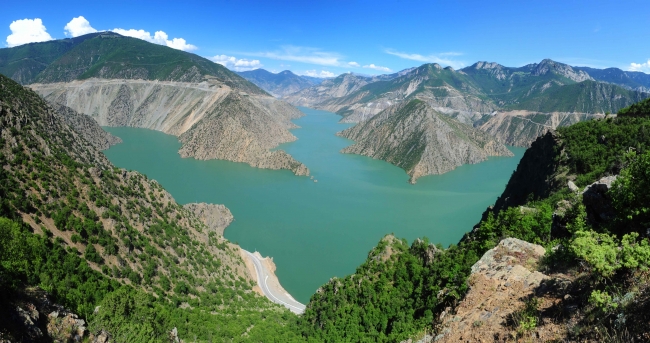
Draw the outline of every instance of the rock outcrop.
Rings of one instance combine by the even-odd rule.
[[[438,342],[450,342],[469,341],[473,342],[490,341],[499,341],[512,338],[509,334],[514,329],[507,327],[508,318],[525,306],[525,301],[528,296],[534,294],[536,288],[549,277],[535,270],[545,251],[544,247],[513,238],[507,238],[502,241],[494,248],[485,253],[481,259],[472,266],[472,272],[468,282],[471,287],[463,300],[455,309],[455,314],[443,312],[441,318],[440,334],[434,338]]]
[[[184,208],[189,210],[195,214],[207,227],[209,231],[215,232],[222,237],[225,229],[234,219],[234,218],[229,209],[223,205],[219,204],[195,203],[190,203],[183,206]]]
[[[152,129],[178,136],[183,144],[179,152],[184,157],[193,157],[199,159],[221,159],[247,163],[258,168],[289,169],[298,175],[308,175],[308,169],[282,150],[270,151],[280,144],[297,139],[288,130],[298,127],[290,121],[303,115],[300,111],[288,104],[267,95],[251,94],[241,92],[213,79],[198,83],[168,82],[156,81],[90,79],[65,83],[31,84],[31,88],[51,103],[69,107],[76,111],[90,116],[103,126],[128,126]]]
[[[437,112],[432,107],[420,100],[412,100],[405,104],[391,107],[370,119],[338,134],[357,142],[343,149],[343,153],[354,153],[384,160],[404,169],[410,177],[409,182],[414,183],[419,177],[432,174],[440,174],[450,171],[463,164],[473,164],[486,160],[488,156],[513,156],[506,147],[484,133]]]
[[[538,138],[524,154],[515,171],[509,181],[503,193],[497,200],[494,206],[490,211],[497,212],[508,207],[524,205],[530,196],[536,199],[548,197],[554,191],[566,186],[568,181],[567,176],[560,172],[560,163],[556,158],[562,151],[562,146],[560,138],[553,132],[548,132],[543,136]]]
[[[77,112],[66,106],[62,105],[52,104],[58,114],[62,116],[67,123],[71,127],[98,150],[106,150],[111,146],[123,142],[120,138],[113,135],[105,131],[99,126],[97,122],[88,116]]]
[[[616,213],[612,205],[612,201],[611,197],[608,193],[617,177],[616,175],[612,176],[607,176],[602,178],[598,181],[586,186],[582,193],[582,197],[589,219],[593,223],[598,223],[610,220],[614,217]]]
[[[37,287],[11,291],[11,297],[6,297],[10,294],[4,294],[0,300],[0,342],[76,342],[107,343],[111,337],[110,333],[103,331],[93,332],[89,330],[85,321],[76,314],[63,306],[52,301],[50,294]]]

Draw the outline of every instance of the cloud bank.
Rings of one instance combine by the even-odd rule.
[[[628,69],[630,71],[638,71],[646,73],[650,73],[650,59],[648,59],[648,61],[644,63],[631,63]]]
[[[97,32],[97,30],[90,25],[89,21],[82,16],[74,18],[69,22],[68,22],[64,28],[65,36],[76,37],[87,34]]]
[[[374,64],[370,64],[368,65],[364,65],[363,68],[371,69],[386,72],[391,72],[392,70],[390,68],[381,66],[378,66]]]
[[[461,56],[463,53],[455,52],[446,52],[437,54],[427,55],[416,54],[400,52],[392,49],[386,49],[385,53],[399,57],[405,59],[417,61],[427,63],[436,63],[450,66],[456,69],[459,69],[465,67],[465,63],[464,62],[452,59],[449,57]]]
[[[257,69],[263,66],[259,60],[255,60],[239,59],[233,56],[221,55],[217,55],[209,59],[224,66],[232,70],[239,71],[245,71]]]
[[[298,75],[307,76],[312,77],[325,78],[335,77],[337,75],[333,73],[328,71],[322,70],[319,72],[316,70],[306,70],[306,71],[302,73],[298,73]]]
[[[13,21],[10,25],[11,34],[6,38],[7,46],[12,47],[28,43],[48,41],[53,39],[47,31],[40,17],[33,19],[25,19]],[[153,43],[167,46],[176,49],[186,51],[197,50],[196,46],[188,43],[184,38],[169,38],[168,34],[163,31],[156,31],[153,36],[147,31],[143,30],[115,28],[112,31],[122,35],[141,39]],[[74,18],[64,26],[64,32],[66,36],[75,37],[100,31],[91,26],[89,21],[84,16],[79,16]]]
[[[167,33],[163,31],[156,31],[152,36],[149,31],[141,30],[116,28],[110,31],[112,31],[121,35],[141,39],[153,43],[184,51],[189,51],[199,49],[195,46],[187,43],[185,39],[181,38],[174,38],[170,40]]]
[[[13,21],[10,25],[11,34],[6,39],[7,46],[12,47],[29,43],[49,41],[53,39],[47,31],[40,18],[36,18],[34,19],[25,19]]]

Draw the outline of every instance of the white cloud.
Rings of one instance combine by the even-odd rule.
[[[363,68],[378,70],[379,71],[390,72],[391,70],[390,68],[381,66],[378,66],[374,64],[370,64],[368,65],[364,65]]]
[[[88,20],[87,20],[82,16],[74,18],[69,22],[68,22],[64,28],[65,34],[67,36],[76,37],[87,34],[97,32],[97,30],[91,26]]]
[[[306,70],[305,72],[297,74],[300,75],[314,77],[323,78],[327,78],[334,77],[337,75],[329,71],[321,70],[320,73],[315,70]]]
[[[13,21],[9,27],[12,33],[6,38],[7,46],[12,47],[34,42],[41,42],[54,39],[46,32],[46,28],[39,17],[34,19],[25,19]]]
[[[131,29],[126,30],[120,28],[116,28],[110,31],[126,36],[141,39],[153,43],[170,47],[176,49],[186,51],[194,50],[199,49],[195,46],[187,43],[185,39],[181,38],[174,38],[170,40],[167,34],[163,31],[156,31],[153,37],[148,31]]]
[[[341,55],[337,53],[324,51],[316,48],[292,46],[282,46],[280,50],[267,52],[247,53],[243,53],[243,54],[256,57],[264,57],[278,60],[298,62],[312,64],[327,66],[340,66],[344,64],[341,60]]]
[[[648,59],[648,61],[644,63],[631,63],[628,69],[630,71],[638,71],[646,73],[650,73],[650,59]]]
[[[352,61],[350,62],[348,62],[348,66],[355,67],[360,67],[360,64],[356,62]]]
[[[413,54],[401,52],[390,49],[386,49],[385,53],[392,55],[397,56],[401,58],[411,60],[428,63],[436,63],[450,66],[457,69],[461,68],[465,66],[464,62],[451,59],[449,57],[459,56],[463,53],[453,52],[444,52],[444,53],[428,55],[426,56],[418,54]]]
[[[213,61],[222,65],[230,69],[237,71],[246,71],[250,70],[257,69],[263,66],[259,60],[255,60],[239,59],[233,56],[221,55],[217,55],[209,59],[213,60]]]

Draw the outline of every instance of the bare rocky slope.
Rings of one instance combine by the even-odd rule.
[[[82,136],[98,150],[106,150],[111,146],[123,142],[120,138],[112,135],[101,128],[96,121],[86,115],[79,113],[64,105],[54,105],[54,107],[59,114],[67,123],[73,129]]]
[[[501,143],[514,146],[527,147],[532,143],[531,137],[539,137],[559,127],[569,126],[578,122],[592,119],[603,118],[604,114],[576,113],[559,112],[547,113],[520,110],[500,112],[493,115],[486,121],[478,126],[479,129],[493,136]]]
[[[279,144],[295,140],[289,129],[297,127],[289,120],[302,116],[302,112],[290,105],[265,94],[249,94],[232,88],[216,79],[208,77],[205,81],[198,83],[117,79],[92,79],[62,83],[32,84],[31,88],[52,103],[69,107],[80,113],[87,114],[103,126],[128,126],[152,129],[178,136],[183,144],[180,151],[181,156],[202,159],[211,159],[215,158],[247,163],[256,167],[274,169],[289,169],[298,175],[308,175],[308,169],[283,151],[269,151]]]
[[[384,160],[404,169],[410,177],[409,182],[414,183],[419,177],[432,174],[440,174],[450,171],[463,164],[473,164],[486,160],[488,156],[512,156],[511,152],[503,145],[485,133],[461,123],[438,112],[425,102],[418,100],[412,100],[405,104],[390,107],[374,117],[340,133],[341,136],[357,141],[356,143],[343,149],[343,153],[354,153]]]
[[[234,218],[229,209],[223,205],[219,204],[197,203],[190,203],[183,206],[183,207],[196,215],[207,227],[210,232],[215,231],[219,236],[223,236],[224,229],[234,220]]]

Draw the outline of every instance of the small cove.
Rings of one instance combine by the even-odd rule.
[[[226,230],[225,237],[250,251],[260,251],[263,256],[272,256],[278,268],[276,273],[285,289],[301,302],[306,303],[318,287],[334,276],[342,277],[353,272],[365,259],[369,250],[388,232],[409,240],[425,236],[434,242],[446,245],[457,242],[480,218],[481,214],[500,194],[523,154],[525,148],[510,148],[515,154],[514,158],[497,157],[476,165],[464,165],[449,173],[420,178],[415,186],[408,184],[408,177],[403,170],[386,162],[356,155],[342,154],[338,151],[354,142],[334,135],[351,125],[338,123],[340,116],[324,111],[301,108],[308,115],[294,121],[302,128],[291,131],[299,140],[279,146],[307,166],[318,183],[307,177],[297,177],[289,171],[256,169],[245,164],[218,160],[202,161],[180,158],[177,152],[181,146],[176,137],[155,131],[133,128],[104,128],[125,141],[104,152],[117,167],[139,171],[156,180],[171,193],[178,203],[201,202],[225,204],[233,213],[235,220]]]

